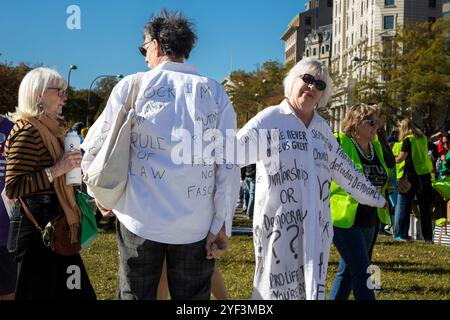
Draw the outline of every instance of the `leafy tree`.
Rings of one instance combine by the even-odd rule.
[[[17,66],[11,66],[13,64],[3,63],[0,66],[0,114],[5,114],[5,113],[14,111],[18,103],[18,90],[21,82],[26,73],[32,69],[25,64],[21,64]]]
[[[90,117],[92,123],[99,117],[105,107],[111,93],[113,89],[121,79],[117,77],[106,77],[100,79],[97,83],[95,89],[91,93],[91,109],[92,117]]]
[[[291,65],[285,66],[275,61],[267,61],[262,66],[251,72],[246,72],[242,70],[238,70],[231,73],[229,82],[225,87],[230,96],[237,114],[238,123],[238,127],[242,127],[246,122],[260,111],[268,106],[279,104],[284,99],[284,90],[282,82]]]
[[[399,29],[398,34],[384,48],[372,52],[376,72],[355,85],[354,95],[357,102],[373,102],[382,104],[389,122],[393,123],[397,120],[406,117],[412,118],[416,124],[432,132],[442,128],[448,123],[450,108],[450,61],[449,57],[450,45],[449,41],[450,29],[450,18],[442,18],[433,23],[408,23],[403,29]],[[378,79],[378,75],[383,75],[384,81],[380,83]]]

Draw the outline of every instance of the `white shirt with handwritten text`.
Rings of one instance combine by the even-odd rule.
[[[181,142],[182,136],[176,133],[178,129],[183,129],[189,133],[188,140],[195,140],[194,123],[200,123],[203,131],[209,128],[223,131],[236,128],[236,116],[230,100],[219,83],[208,78],[200,76],[193,65],[165,62],[143,75],[142,85],[136,102],[132,130],[129,169],[127,188],[113,211],[119,220],[127,229],[143,238],[163,243],[176,244],[184,244],[196,242],[205,238],[210,231],[216,235],[225,222],[226,232],[230,236],[236,198],[239,191],[239,167],[231,165],[207,164],[176,164],[171,157],[172,149]],[[119,82],[112,92],[106,107],[102,114],[90,129],[81,147],[85,152],[82,168],[85,172],[99,150],[114,119],[114,115],[125,103],[132,80],[132,76],[128,76]],[[203,143],[203,149],[209,144]]]
[[[253,299],[277,299],[290,300],[315,299],[320,300],[325,299],[325,285],[330,247],[333,236],[333,227],[330,214],[330,182],[332,178],[361,203],[382,208],[386,201],[347,157],[338,144],[330,128],[324,119],[315,113],[308,127],[298,118],[285,99],[279,106],[269,107],[258,114],[245,125],[238,133],[238,140],[249,150],[254,150],[251,145],[256,142],[259,129],[277,129],[279,141],[279,164],[273,168],[267,159],[260,159],[257,153],[250,154],[248,163],[256,163],[257,167],[253,229],[256,264],[254,279]]]

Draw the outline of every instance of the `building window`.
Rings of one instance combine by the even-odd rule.
[[[326,47],[322,46],[322,55],[325,54],[325,48]]]
[[[384,16],[384,25],[383,23],[384,29],[394,29],[394,16]]]
[[[313,56],[316,56],[316,48],[313,48]]]
[[[311,25],[311,17],[310,16],[306,16],[305,19],[305,25]]]
[[[436,8],[436,0],[429,0],[429,8]]]
[[[306,56],[309,57],[309,50],[306,50]]]
[[[333,7],[333,0],[327,0],[327,7]]]
[[[395,0],[385,0],[384,3],[385,1],[385,6],[391,6],[395,5]]]

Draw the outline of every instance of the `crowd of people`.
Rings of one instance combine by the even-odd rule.
[[[412,201],[417,196],[422,220],[422,233],[426,241],[432,241],[431,209],[426,200],[432,193],[431,175],[433,168],[428,152],[428,139],[406,118],[399,123],[399,143],[394,136],[387,137],[380,108],[376,105],[357,104],[351,107],[342,123],[342,132],[333,133],[327,122],[314,109],[326,106],[332,94],[332,82],[327,67],[316,59],[304,58],[291,68],[284,80],[285,99],[278,105],[268,107],[247,122],[234,136],[235,145],[246,152],[235,153],[231,161],[215,149],[213,163],[192,157],[190,163],[174,164],[174,150],[187,135],[189,141],[198,139],[196,125],[201,124],[200,133],[213,129],[225,137],[227,130],[236,130],[236,115],[230,100],[220,84],[199,74],[195,67],[184,63],[197,41],[192,23],[180,14],[163,11],[145,25],[143,45],[139,47],[150,70],[125,77],[115,87],[102,114],[89,129],[78,123],[74,126],[80,137],[81,149],[64,153],[64,135],[67,130],[61,116],[67,97],[67,82],[56,71],[46,68],[36,68],[27,74],[20,85],[18,106],[11,116],[14,122],[2,118],[0,124],[0,134],[5,165],[0,185],[10,199],[22,199],[42,229],[57,215],[64,214],[74,242],[81,227],[81,215],[74,196],[74,187],[65,184],[63,175],[77,167],[87,171],[101,148],[117,113],[124,105],[137,77],[142,81],[135,105],[130,150],[127,185],[116,206],[111,210],[95,202],[102,215],[115,217],[119,253],[118,298],[125,300],[167,299],[168,295],[173,299],[209,299],[212,292],[217,299],[227,299],[226,286],[214,262],[225,254],[231,234],[237,199],[246,206],[245,212],[253,221],[255,264],[252,299],[326,299],[325,286],[330,248],[333,241],[341,257],[329,299],[347,299],[352,291],[356,299],[375,300],[374,289],[367,286],[372,251],[380,225],[393,226],[395,240],[406,241]],[[5,249],[9,220],[0,202],[0,299],[97,299],[80,255],[61,256],[43,243],[40,232],[21,209],[23,218],[14,255]],[[443,149],[436,158],[438,178],[448,176],[448,136],[439,137]],[[77,288],[67,288],[68,266],[78,266],[82,284]],[[202,155],[210,153],[209,145],[200,145]],[[390,215],[395,206],[394,220]]]

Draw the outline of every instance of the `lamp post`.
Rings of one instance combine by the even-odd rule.
[[[104,78],[115,77],[118,79],[122,79],[123,77],[122,73],[117,75],[100,75],[93,79],[93,80],[90,85],[88,93],[88,104],[86,118],[86,128],[89,124],[89,117],[90,103],[90,99],[91,95],[92,87],[97,80],[101,78]]]
[[[77,70],[77,66],[75,65],[71,65],[69,66],[68,79],[68,94],[69,96],[70,86],[70,78],[72,70]]]

